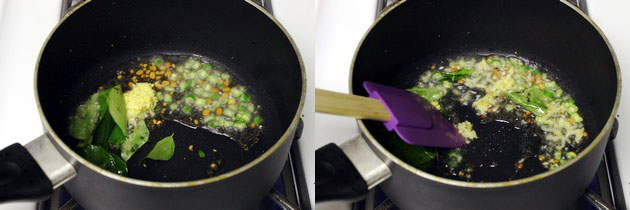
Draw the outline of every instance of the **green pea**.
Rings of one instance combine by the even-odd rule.
[[[241,105],[239,106],[237,111],[240,112],[247,110],[247,106],[243,105]]]
[[[156,58],[154,61],[154,65],[159,66],[161,66],[164,62],[165,61],[161,58]]]
[[[214,67],[210,64],[208,63],[205,64],[204,63],[202,68],[205,70],[210,70]]]
[[[216,100],[220,98],[218,97],[220,97],[218,93],[215,93],[210,96],[211,100]]]
[[[257,125],[261,125],[263,121],[263,118],[260,116],[256,116],[254,119],[254,123]]]
[[[241,98],[241,102],[243,103],[247,103],[251,100],[251,96],[247,94],[243,94]]]

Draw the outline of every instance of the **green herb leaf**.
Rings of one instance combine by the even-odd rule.
[[[438,155],[436,149],[419,146],[410,145],[405,142],[401,139],[396,136],[390,140],[385,142],[384,146],[391,152],[404,161],[409,164],[421,170],[427,170],[432,166],[434,161]]]
[[[456,82],[471,75],[473,71],[474,70],[470,69],[463,68],[455,72],[444,73],[444,79],[452,82]]]
[[[118,125],[125,136],[128,135],[127,124],[126,107],[120,84],[110,89],[107,99],[108,110],[112,117],[114,121]]]
[[[102,147],[95,145],[87,145],[82,147],[77,150],[80,155],[92,163],[96,165],[113,173],[124,176],[128,174],[128,170],[125,162],[115,155],[112,154],[106,150]]]
[[[82,144],[91,144],[92,140],[92,134],[96,127],[99,119],[99,107],[98,99],[99,93],[94,93],[96,94],[91,95],[89,99],[79,106],[75,114],[70,121],[69,131],[70,135],[77,139],[82,140]]]
[[[200,158],[204,158],[205,156],[205,152],[201,151],[203,150],[198,150],[198,154]]]
[[[109,171],[120,175],[125,176],[128,174],[128,168],[125,161],[124,161],[119,157],[118,156],[111,153],[110,154],[114,161],[114,164],[112,168],[108,168]]]
[[[540,106],[536,104],[530,103],[519,104],[525,109],[537,116],[541,116],[545,114],[545,109],[544,109]]]
[[[107,141],[110,146],[111,147],[116,148],[118,149],[125,140],[126,136],[122,133],[122,131],[119,126],[114,126],[107,140]]]
[[[444,95],[442,91],[438,89],[430,88],[424,88],[414,87],[410,89],[409,90],[409,91],[429,101],[437,101]]]
[[[535,101],[528,101],[527,97],[525,95],[515,92],[511,92],[507,93],[504,93],[505,96],[513,102],[518,105],[537,116],[539,116],[544,115],[545,111],[545,110],[544,106]]]
[[[98,98],[98,102],[100,106],[99,112],[100,120],[101,120],[105,117],[108,110],[107,98],[111,89],[108,89],[99,93]]]
[[[98,124],[94,132],[94,136],[92,142],[92,144],[104,147],[107,147],[107,141],[110,135],[115,124],[114,120],[108,112],[106,112],[104,117]]]
[[[148,141],[150,132],[144,120],[138,122],[138,124],[131,130],[129,135],[122,144],[121,149],[121,157],[127,162],[131,156]]]
[[[527,92],[528,96],[530,102],[540,106],[543,108],[546,108],[546,105],[553,100],[553,98],[547,97],[544,93],[543,91],[538,88],[534,87],[526,89],[526,94]]]
[[[509,93],[504,93],[505,96],[513,102],[518,105],[519,104],[525,103],[527,100],[527,98],[519,93],[517,92],[507,92]]]
[[[149,153],[146,158],[152,159],[155,160],[162,160],[166,161],[170,159],[174,153],[175,145],[173,137],[174,133],[170,136],[166,137],[159,141]]]

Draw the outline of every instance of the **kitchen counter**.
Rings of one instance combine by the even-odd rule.
[[[0,70],[0,113],[0,149],[16,142],[24,144],[42,134],[43,130],[35,102],[33,78],[37,57],[44,41],[52,29],[59,21],[61,6],[61,0],[30,0],[26,1],[16,0],[0,0],[0,66],[3,66]],[[13,209],[18,210],[35,209],[35,202],[13,202],[0,205],[0,209]]]

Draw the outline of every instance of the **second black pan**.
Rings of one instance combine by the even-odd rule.
[[[555,24],[547,24],[549,16],[537,15],[551,13],[552,8],[540,7],[530,16],[522,17],[516,10],[530,10],[533,3],[481,2],[470,2],[434,3],[430,1],[408,1],[408,5],[428,8],[435,7],[440,11],[454,8],[454,13],[431,12],[405,13],[396,10],[379,22],[364,41],[356,58],[353,73],[353,90],[355,94],[366,95],[360,85],[362,81],[372,81],[405,89],[415,86],[421,74],[433,64],[447,63],[446,59],[496,54],[516,56],[539,63],[543,66],[543,70],[553,77],[564,90],[573,96],[585,121],[585,129],[590,134],[597,134],[601,131],[610,110],[599,108],[596,116],[594,107],[611,107],[617,92],[604,90],[614,90],[617,84],[613,72],[604,69],[616,69],[607,48],[596,47],[605,45],[601,39],[590,39],[585,37],[596,32],[594,28],[583,26],[584,21],[575,21],[580,15],[576,13],[564,15],[557,20],[567,23],[561,27]],[[546,171],[537,164],[526,164],[520,174],[516,174],[513,166],[525,150],[536,153],[541,143],[540,138],[531,137],[519,130],[497,124],[481,124],[470,107],[456,106],[456,114],[473,122],[473,126],[481,128],[481,132],[493,133],[480,141],[473,141],[464,155],[464,159],[473,165],[486,167],[475,167],[473,181],[493,182],[511,180],[528,177]],[[366,125],[380,141],[387,141],[391,139],[378,123],[365,121]],[[588,142],[579,145],[582,150],[593,139],[592,135]],[[492,162],[499,162],[495,168],[487,167]],[[393,34],[400,34],[395,38],[389,36]]]
[[[400,209],[558,209],[567,208],[583,194],[599,164],[612,127],[619,100],[621,87],[620,72],[612,49],[599,29],[577,8],[565,1],[533,0],[529,1],[456,1],[408,0],[397,3],[380,16],[364,37],[357,49],[351,69],[350,88],[352,94],[367,96],[362,86],[364,80],[407,89],[416,84],[420,75],[432,64],[459,56],[496,54],[505,55],[515,55],[542,64],[563,88],[571,93],[584,116],[586,127],[590,140],[578,157],[554,170],[542,172],[532,170],[530,174],[514,175],[513,179],[499,181],[489,177],[490,182],[469,182],[441,177],[415,168],[403,160],[393,151],[389,151],[385,143],[391,139],[391,133],[385,132],[382,123],[366,120],[357,120],[362,138],[351,142],[355,144],[365,144],[369,151],[356,151],[345,145],[341,147],[345,153],[359,153],[347,155],[344,162],[342,150],[332,149],[336,145],[329,145],[317,150],[317,167],[324,172],[316,171],[318,189],[316,193],[316,200],[323,201],[331,199],[358,198],[370,188],[378,185]],[[506,152],[514,152],[510,143],[520,136],[511,133],[490,138],[506,148]],[[366,160],[352,159],[364,153],[374,153],[379,159],[365,164]],[[511,153],[504,156],[489,152],[489,159],[512,158]],[[494,148],[479,144],[479,152],[488,152]],[[496,171],[486,169],[482,171],[491,174]],[[482,163],[486,160],[473,160]]]
[[[503,55],[515,55],[541,64],[550,75],[554,76],[560,85],[573,96],[585,120],[585,128],[589,135],[589,141],[579,146],[583,149],[602,134],[610,132],[606,126],[614,112],[615,105],[618,101],[618,91],[619,83],[616,63],[609,47],[596,28],[564,2],[532,1],[437,1],[411,0],[404,3],[402,7],[393,10],[378,22],[363,41],[356,55],[352,73],[352,93],[359,95],[366,95],[361,85],[363,81],[372,81],[401,88],[408,88],[416,84],[420,75],[432,64],[459,56],[498,54]],[[524,146],[536,153],[540,142],[523,137],[526,133],[498,126],[486,125],[484,129],[497,134],[483,141],[470,143],[468,152],[463,154],[465,160],[476,165],[472,181],[503,183],[512,180],[520,180],[547,172],[538,164],[526,164],[523,173],[515,173],[514,166]],[[579,183],[582,187],[581,177],[588,181],[594,174],[597,165],[590,167],[568,162],[571,173],[561,173],[567,183]],[[384,132],[381,123],[363,120],[365,127],[370,134],[383,145],[391,139],[391,135]],[[403,208],[409,208],[408,196],[414,193],[395,190],[401,186],[390,184],[383,188]],[[564,184],[556,183],[557,193],[565,193],[572,191]],[[499,162],[498,167],[493,168],[487,167],[492,161]],[[471,111],[460,107],[455,112]],[[592,162],[598,163],[602,155],[598,152],[598,158]],[[483,127],[472,117],[476,127]],[[521,197],[528,192],[523,188]],[[582,153],[593,152],[587,150]]]

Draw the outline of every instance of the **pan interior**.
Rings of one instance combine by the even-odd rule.
[[[366,36],[356,55],[352,75],[352,90],[354,94],[367,95],[362,86],[362,81],[371,81],[401,88],[409,88],[416,84],[420,75],[432,64],[441,62],[449,58],[494,54],[505,55],[515,55],[538,63],[545,67],[545,71],[554,76],[561,87],[573,96],[585,119],[585,128],[591,138],[596,136],[601,132],[612,111],[615,102],[618,82],[614,60],[604,40],[593,26],[576,12],[561,2],[535,1],[501,2],[481,1],[407,1],[383,17]],[[364,120],[367,130],[383,145],[390,139],[392,134],[384,131],[382,123]],[[509,135],[501,138],[511,138]]]
[[[252,92],[259,105],[264,108],[265,130],[259,143],[246,152],[235,149],[233,144],[223,142],[222,137],[209,133],[189,132],[189,136],[203,136],[209,139],[217,139],[215,143],[196,142],[200,148],[206,147],[210,151],[214,148],[224,152],[222,158],[225,164],[223,173],[239,167],[258,157],[270,148],[286,131],[296,114],[302,94],[302,78],[301,65],[292,44],[280,28],[262,12],[244,1],[226,1],[212,2],[199,0],[182,2],[173,1],[93,1],[83,6],[66,19],[52,34],[42,52],[36,81],[38,94],[44,116],[57,135],[71,148],[76,144],[67,133],[68,120],[75,108],[101,85],[114,78],[119,66],[137,58],[162,54],[194,54],[208,57],[226,66],[230,74],[238,79]],[[187,172],[186,167],[205,163],[190,161],[175,162],[172,167],[161,169],[173,178],[164,178],[164,174],[148,174],[141,179],[159,181],[185,181],[201,178],[193,173]],[[176,130],[182,129],[175,125],[166,125]]]

